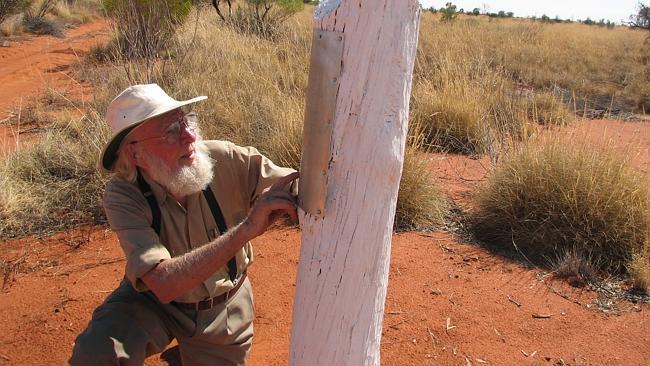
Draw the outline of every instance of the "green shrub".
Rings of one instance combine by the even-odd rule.
[[[516,249],[536,263],[546,265],[569,252],[590,259],[595,267],[615,274],[624,273],[634,254],[640,251],[648,237],[649,214],[647,182],[618,159],[605,153],[578,147],[575,142],[565,138],[526,145],[500,165],[477,195],[476,210],[473,215],[473,230],[476,236],[486,244],[497,248]]]

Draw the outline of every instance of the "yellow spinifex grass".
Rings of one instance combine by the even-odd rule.
[[[570,253],[581,255],[592,262],[593,267],[615,274],[625,273],[634,256],[643,251],[644,244],[648,239],[650,214],[647,178],[630,168],[623,159],[604,150],[575,143],[580,137],[555,135],[521,146],[503,161],[476,196],[476,210],[473,214],[474,233],[488,245],[519,251],[532,261],[545,265]]]

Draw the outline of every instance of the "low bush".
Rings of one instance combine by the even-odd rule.
[[[63,38],[64,34],[62,26],[55,21],[42,17],[29,16],[25,16],[23,20],[23,26],[26,31],[33,34],[42,35],[51,35],[56,37]]]
[[[580,147],[572,140],[558,138],[554,141],[545,140],[526,145],[506,159],[496,170],[476,196],[476,210],[473,214],[473,230],[476,236],[488,246],[517,250],[535,263],[547,265],[568,253],[590,259],[595,268],[615,274],[625,273],[635,254],[639,252],[648,238],[648,227],[650,223],[647,181],[619,159],[590,147]]]

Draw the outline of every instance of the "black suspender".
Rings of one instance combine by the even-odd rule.
[[[160,234],[161,226],[161,216],[160,209],[153,194],[149,185],[144,179],[138,168],[137,173],[137,183],[139,188],[141,192],[144,196],[148,203],[151,209],[152,215],[152,222],[151,226],[158,235]]]
[[[137,181],[138,187],[150,206],[152,213],[152,222],[151,226],[156,233],[160,236],[161,224],[161,212],[150,186],[144,179],[138,168]],[[202,192],[207,201],[218,228],[221,235],[225,234],[227,230],[227,226],[223,214],[210,186],[208,185]],[[229,260],[227,264],[230,278],[233,283],[237,275],[237,266],[235,256]]]
[[[211,188],[209,184],[202,192],[207,201],[212,213],[221,235],[226,234],[227,228],[223,214]],[[230,280],[234,282],[237,276],[237,269],[236,258],[234,257],[227,262]]]

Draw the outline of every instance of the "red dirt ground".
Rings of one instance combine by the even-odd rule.
[[[49,36],[16,39],[7,41],[6,46],[0,48],[0,121],[5,119],[11,114],[20,114],[32,99],[41,95],[49,89],[77,103],[82,104],[89,101],[92,91],[89,85],[80,83],[72,77],[73,69],[79,65],[82,56],[93,45],[107,38],[108,32],[106,23],[102,21],[83,25],[66,32],[66,37],[62,39]],[[0,125],[0,150],[4,151],[15,148],[15,142],[21,128],[17,127]]]
[[[645,365],[650,361],[650,305],[620,301],[613,305],[593,291],[574,288],[539,271],[505,260],[444,232],[418,233],[395,234],[393,241],[391,266],[381,351],[383,365]],[[4,275],[0,301],[0,365],[65,365],[75,337],[85,326],[93,310],[118,283],[123,275],[124,260],[115,237],[108,229],[97,227],[59,234],[49,238],[12,240],[1,243],[0,261]],[[283,365],[287,363],[292,306],[300,239],[298,230],[276,228],[255,240],[256,261],[251,270],[256,302],[256,333],[250,366]],[[42,90],[47,69],[67,70],[76,66],[77,57],[61,58],[46,55],[53,49],[67,48],[65,41],[40,37],[16,45],[12,53],[26,56],[14,58],[16,64],[28,64],[32,58],[45,57],[44,61],[32,67],[28,73],[16,67],[16,78],[27,80],[10,92],[0,88],[0,109],[8,108],[19,95],[25,100]],[[633,166],[646,174],[650,166],[650,124],[612,121],[582,121],[571,127],[592,141],[612,140],[614,149],[626,154],[633,145]],[[489,167],[489,159],[472,160],[465,156],[430,155],[433,174],[440,179],[443,189],[462,206],[467,205],[472,192],[484,179]],[[102,33],[105,25],[87,25],[69,33],[79,40],[88,40],[72,47],[78,55],[87,49],[93,38],[84,38],[84,31]],[[147,359],[146,365],[177,364],[175,348],[171,346],[164,354]],[[0,48],[0,59],[3,63],[0,82],[7,85],[14,80],[5,70],[5,49]]]

